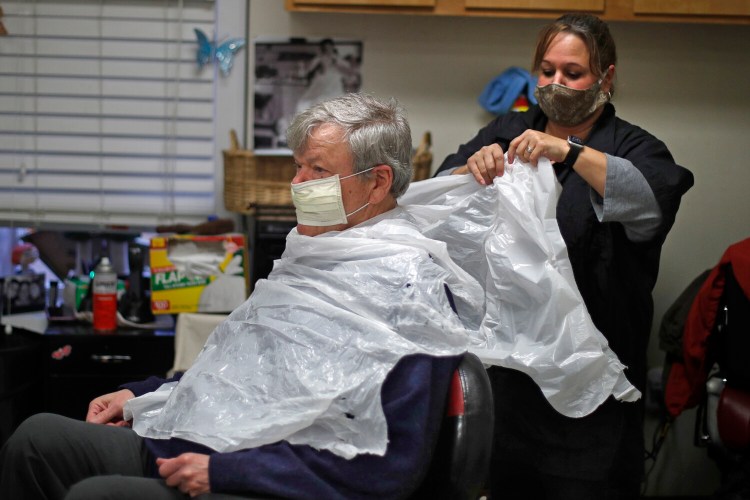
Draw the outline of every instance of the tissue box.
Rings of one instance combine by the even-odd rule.
[[[226,234],[224,235],[174,235],[153,237],[150,242],[151,298],[151,309],[154,314],[171,314],[189,312],[227,313],[239,306],[247,297],[249,277],[246,240],[242,234]]]

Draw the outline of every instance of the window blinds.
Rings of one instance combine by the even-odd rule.
[[[244,53],[238,56],[231,74],[223,78],[212,63],[199,69],[196,59],[195,27],[213,38],[219,31],[219,2],[192,0],[135,1],[131,0],[7,0],[2,3],[8,36],[0,37],[0,220],[31,224],[50,223],[140,226],[199,221],[220,210],[221,163],[216,144],[217,130],[228,137],[229,128],[241,128],[244,93]],[[217,96],[220,91],[224,100],[234,102],[222,128]],[[239,12],[224,13],[224,17],[240,19],[245,15],[244,1]],[[243,36],[245,22],[231,28],[234,36]],[[224,4],[235,8],[239,1],[224,0]],[[231,86],[222,79],[234,79]]]

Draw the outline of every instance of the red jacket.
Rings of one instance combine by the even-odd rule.
[[[712,270],[697,295],[688,314],[683,332],[683,359],[674,363],[671,368],[665,388],[665,401],[670,415],[676,417],[684,410],[696,406],[703,395],[709,366],[706,366],[706,347],[708,338],[713,330],[724,287],[726,265],[730,263],[738,283],[746,295],[750,298],[750,237],[728,247],[718,264]]]

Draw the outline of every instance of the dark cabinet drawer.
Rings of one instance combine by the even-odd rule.
[[[116,391],[119,385],[128,382],[142,380],[152,376],[164,377],[171,368],[174,360],[174,337],[172,332],[144,332],[108,335],[86,334],[62,334],[44,335],[43,355],[46,374],[44,385],[44,411],[52,412],[79,419],[84,419],[91,400],[101,395]]]
[[[170,336],[139,335],[124,336],[114,335],[110,336],[89,335],[85,336],[71,336],[47,337],[45,350],[49,374],[105,375],[136,374],[164,375],[171,367],[174,354],[174,338]]]
[[[0,332],[0,447],[5,442],[19,424],[28,416],[41,410],[42,403],[39,396],[42,390],[45,373],[40,368],[40,355],[42,342],[38,334],[14,330],[10,336]]]

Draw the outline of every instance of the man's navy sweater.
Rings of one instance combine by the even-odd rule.
[[[146,438],[146,445],[155,457],[172,457],[188,452],[210,454],[209,475],[211,492],[257,494],[296,499],[379,499],[404,498],[417,488],[429,467],[432,450],[437,439],[452,375],[462,356],[436,357],[424,355],[412,355],[402,358],[386,378],[381,391],[382,405],[388,428],[388,446],[384,457],[365,454],[348,459],[304,445],[293,445],[283,441],[251,449],[227,453],[217,453],[202,445],[179,439],[159,440]],[[122,385],[138,396],[154,390],[168,380],[152,377],[146,380]],[[155,464],[152,473],[157,476]]]

